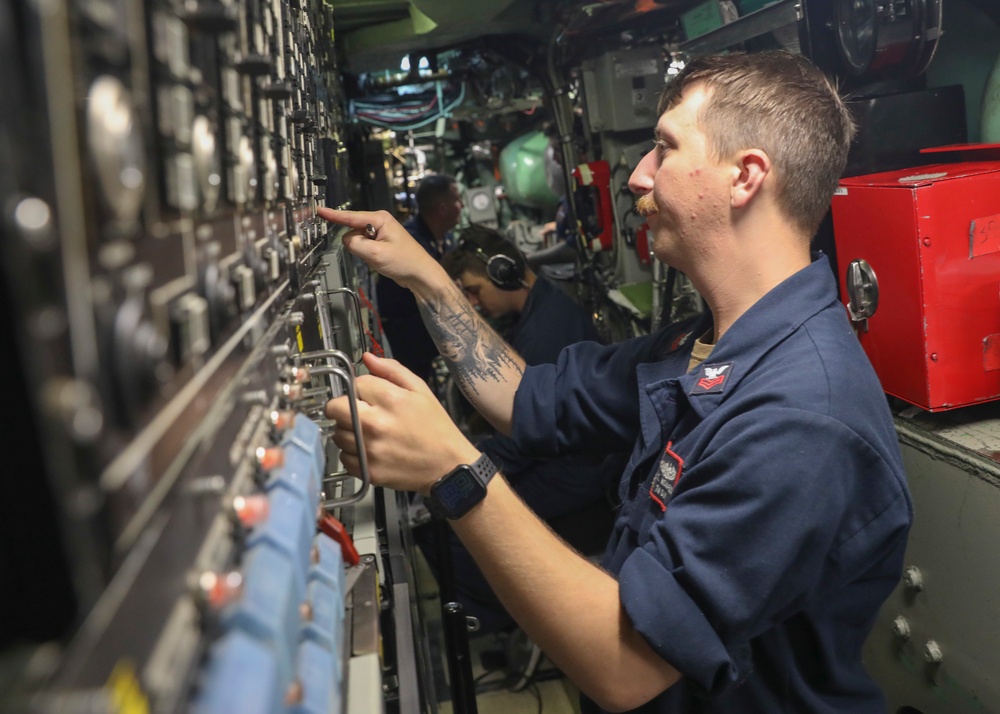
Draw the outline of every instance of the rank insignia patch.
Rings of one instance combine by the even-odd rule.
[[[690,392],[691,395],[718,393],[723,391],[731,373],[732,362],[707,365],[701,365],[700,377]]]
[[[657,465],[657,469],[650,488],[650,498],[660,506],[662,511],[666,511],[667,505],[671,497],[677,482],[681,475],[683,464],[681,457],[672,451],[672,441],[666,447],[664,452]]]

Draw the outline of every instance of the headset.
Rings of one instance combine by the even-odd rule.
[[[526,287],[525,278],[526,265],[523,260],[518,260],[501,252],[490,256],[479,246],[468,239],[463,239],[459,247],[473,252],[486,266],[486,272],[489,279],[495,286],[504,291],[513,291]]]

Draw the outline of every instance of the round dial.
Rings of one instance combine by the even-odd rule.
[[[875,0],[837,0],[835,7],[836,34],[838,47],[848,70],[853,74],[860,75],[867,71],[875,55],[877,44],[876,5]]]
[[[490,196],[482,192],[476,192],[471,198],[471,203],[473,208],[478,211],[485,211],[490,207],[491,203]]]

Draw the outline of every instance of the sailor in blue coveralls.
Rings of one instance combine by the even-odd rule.
[[[518,623],[583,693],[585,711],[727,712],[883,712],[885,701],[861,663],[861,649],[882,603],[899,579],[912,510],[892,422],[878,383],[849,326],[824,257],[812,258],[808,247],[845,164],[853,127],[845,107],[825,77],[801,56],[771,52],[697,58],[664,91],[654,148],[640,160],[629,182],[649,223],[656,257],[688,275],[711,310],[701,317],[613,347],[578,346],[565,349],[556,364],[528,368],[463,303],[457,289],[409,238],[386,214],[322,212],[322,216],[348,226],[348,249],[408,286],[425,308],[429,330],[478,409],[523,448],[546,454],[631,447],[632,456],[619,485],[623,504],[600,570],[560,543],[516,498],[502,477],[494,477],[478,496],[447,510],[452,525]],[[479,452],[459,434],[421,381],[391,361],[365,358],[372,374],[357,381],[373,481],[427,494],[442,475],[466,473],[458,464],[482,465]],[[334,434],[347,469],[357,470],[357,447],[348,429]],[[346,399],[330,401],[327,414],[348,425]],[[379,229],[377,247],[359,237],[368,221]]]
[[[504,332],[504,337],[527,365],[554,364],[565,347],[579,342],[600,340],[589,314],[567,294],[530,269],[518,248],[497,231],[478,225],[463,230],[460,243],[440,263],[480,314],[490,320],[517,319]],[[612,514],[608,496],[617,480],[631,444],[608,457],[605,453],[576,454],[544,460],[525,455],[508,435],[492,433],[475,440],[476,447],[491,457],[522,501],[572,545],[588,555],[599,553],[611,529]],[[480,632],[491,632],[514,625],[460,540],[451,532],[449,540],[456,598],[463,604],[465,614],[477,617]],[[414,540],[421,545],[434,572],[438,576],[438,554],[427,529],[414,531]]]

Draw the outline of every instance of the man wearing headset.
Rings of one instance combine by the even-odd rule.
[[[487,319],[499,319],[517,314],[517,322],[503,335],[528,364],[553,363],[564,346],[586,340],[600,340],[591,319],[583,309],[564,293],[529,268],[525,258],[514,244],[495,231],[481,226],[472,226],[464,231],[457,249],[444,256],[442,264],[449,276],[456,281],[471,304]]]
[[[464,230],[457,247],[442,258],[441,265],[481,315],[493,321],[514,321],[503,335],[528,365],[554,364],[563,348],[579,342],[600,340],[589,315],[564,292],[532,271],[518,248],[497,231],[476,224]],[[600,456],[582,455],[551,459],[531,458],[520,451],[509,437],[495,433],[475,444],[499,466],[516,492],[529,507],[577,549],[594,554],[602,550],[610,531],[612,516],[607,492],[624,465],[624,455]],[[478,617],[483,631],[494,631],[514,624],[460,541],[451,533],[451,556],[457,593],[466,613]],[[429,562],[435,567],[435,552],[424,543]]]

